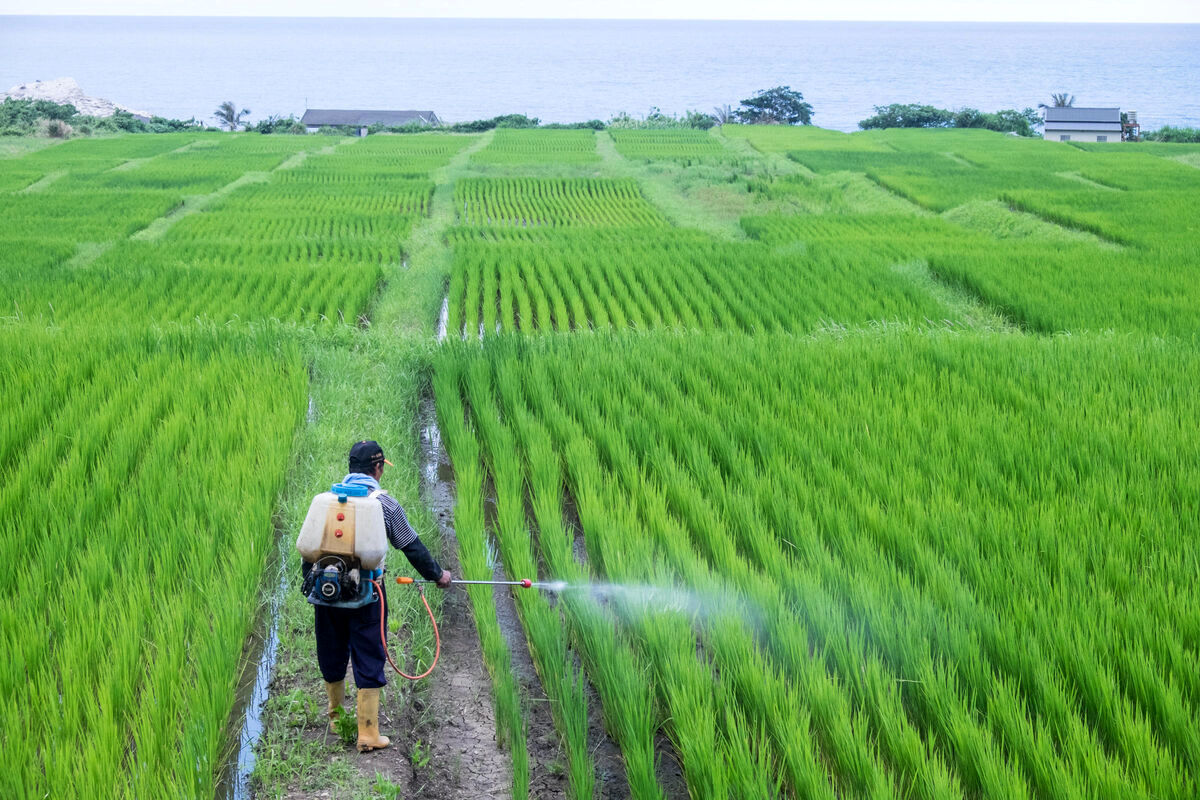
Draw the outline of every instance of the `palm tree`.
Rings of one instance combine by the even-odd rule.
[[[734,112],[729,104],[714,107],[714,112],[711,116],[717,125],[723,125],[733,123],[735,119]]]
[[[226,127],[231,131],[236,131],[243,123],[243,118],[251,113],[248,109],[242,109],[240,112],[236,110],[236,105],[231,101],[225,101],[219,105],[214,114],[214,118],[218,121],[219,125]]]
[[[1048,105],[1040,102],[1038,108],[1059,107],[1072,107],[1075,100],[1074,96],[1064,92],[1051,94],[1052,104]]]

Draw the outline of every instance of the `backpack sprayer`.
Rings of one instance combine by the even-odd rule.
[[[304,560],[311,565],[302,585],[302,590],[310,604],[345,609],[361,608],[377,600],[383,602],[384,595],[380,581],[388,545],[382,507],[378,497],[382,490],[372,491],[362,484],[334,484],[329,491],[316,495],[311,503],[296,544]],[[418,680],[429,675],[436,666],[440,653],[440,632],[424,591],[424,585],[437,582],[401,576],[396,578],[397,584],[417,586],[434,631],[436,644],[433,662],[425,673],[414,676],[406,674],[397,667],[387,647],[384,614],[380,612],[380,638],[389,663],[398,674],[410,680]],[[524,588],[555,588],[555,584],[536,583],[528,579],[512,581],[455,580],[450,585],[518,586]]]

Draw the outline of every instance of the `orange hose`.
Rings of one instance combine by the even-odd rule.
[[[417,676],[408,675],[399,669],[391,656],[386,643],[384,598],[384,594],[380,585],[375,579],[370,579],[379,595],[381,607],[380,626],[381,642],[388,661],[396,673],[407,679],[415,681],[426,677],[431,674],[437,664],[440,653],[440,633],[432,611],[423,590],[421,592],[421,598],[429,616],[435,636],[435,655],[432,663],[427,671]]]

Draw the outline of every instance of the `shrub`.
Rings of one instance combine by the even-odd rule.
[[[95,133],[158,133],[191,130],[201,126],[194,118],[184,121],[153,116],[148,121],[121,109],[109,117],[96,117],[78,114],[77,108],[70,104],[61,104],[43,100],[23,100],[7,98],[0,105],[0,131],[5,135],[60,135],[48,133],[51,128],[46,122],[56,122],[62,125],[53,127],[55,131],[68,131],[67,135],[91,135]]]
[[[862,130],[892,128],[934,128],[951,127],[955,124],[952,112],[927,105],[909,104],[891,104],[884,106],[874,106],[875,115],[858,123]]]
[[[293,114],[285,118],[280,115],[270,115],[265,119],[261,120],[246,129],[250,131],[265,134],[285,134],[290,135],[306,133],[307,129]]]
[[[72,127],[67,123],[59,119],[47,119],[40,122],[39,129],[43,131],[45,136],[52,138],[58,138],[65,139],[70,138],[73,132]]]
[[[607,123],[607,127],[621,129],[667,129],[688,128],[706,130],[712,127],[715,123],[711,116],[697,111],[686,111],[683,117],[664,113],[657,107],[652,107],[647,115],[642,118],[636,118],[623,111],[612,117]]]
[[[552,123],[544,124],[538,127],[544,129],[580,129],[603,130],[607,127],[603,121],[597,119],[587,120],[587,121],[571,123]]]
[[[1035,126],[1040,124],[1040,118],[1031,107],[1022,110],[1006,109],[990,113],[967,107],[952,111],[927,105],[909,104],[891,104],[886,106],[875,106],[876,115],[859,122],[859,127],[864,130],[892,128],[979,128],[1003,132],[1009,132],[1028,137],[1036,135]]]
[[[448,129],[453,132],[474,133],[488,131],[499,127],[508,128],[537,128],[541,120],[537,118],[531,118],[523,114],[507,114],[488,119],[484,119],[451,124]]]
[[[1157,130],[1144,133],[1143,138],[1148,141],[1176,143],[1200,143],[1200,129],[1191,127],[1174,127],[1167,125]]]

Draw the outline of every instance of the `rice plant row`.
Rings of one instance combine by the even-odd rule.
[[[546,555],[543,578],[581,579],[562,532],[578,521],[586,541],[588,571],[615,583],[659,588],[564,596],[620,621],[603,647],[629,647],[634,678],[649,683],[681,757],[692,796],[800,796],[1193,797],[1200,758],[1194,586],[1195,470],[1196,352],[1185,344],[1110,336],[1052,339],[908,334],[805,342],[773,336],[503,338],[439,355],[439,403],[471,409],[480,445],[461,426],[450,440],[456,465],[526,473],[496,484],[499,504],[535,499],[528,521],[500,524],[497,535],[524,541],[527,524]],[[600,690],[607,720],[618,716],[616,699]],[[594,683],[607,680],[584,660]]]
[[[553,227],[666,225],[666,219],[646,200],[636,181],[624,179],[585,178],[498,178],[494,179],[466,179],[456,182],[455,203],[460,224],[478,226]]]
[[[114,318],[148,323],[205,320],[222,322],[275,320],[306,324],[324,321],[354,323],[363,320],[387,270],[400,266],[404,241],[415,221],[428,214],[434,186],[428,177],[369,170],[377,159],[405,164],[408,171],[437,158],[444,164],[468,139],[446,136],[437,141],[390,138],[388,150],[358,142],[324,151],[324,139],[299,137],[258,142],[265,137],[195,138],[190,145],[130,169],[104,172],[87,180],[116,183],[110,188],[64,189],[57,184],[40,193],[0,195],[0,206],[18,226],[0,236],[0,265],[4,278],[0,304],[6,318],[89,326]],[[175,176],[181,190],[190,188],[191,175],[207,175],[225,183],[232,173],[210,172],[210,162],[227,171],[274,164],[302,147],[312,152],[300,166],[275,171],[268,179],[248,184],[194,214],[184,215],[160,241],[122,241],[182,204],[181,194],[149,189],[137,176],[162,161],[162,174]],[[349,184],[322,180],[320,162],[336,159],[359,166],[363,180]],[[82,243],[93,243],[89,267],[82,270],[70,262]]]
[[[688,164],[736,160],[736,156],[725,148],[721,142],[707,131],[688,129],[655,130],[614,128],[608,131],[618,152],[626,158],[634,160],[682,162]]]
[[[0,793],[7,797],[210,797],[225,754],[227,723],[235,697],[244,642],[251,628],[263,565],[275,542],[273,515],[287,465],[293,432],[304,406],[305,374],[296,347],[227,333],[105,335],[10,326],[0,331],[0,369],[6,397],[5,424],[0,438],[3,520],[0,524],[0,551],[6,563],[20,566],[0,579],[7,600],[0,609],[0,642],[6,655],[0,664],[0,731],[9,764],[0,773]]]
[[[323,140],[325,146],[316,151],[321,157],[307,159],[295,170],[280,171],[279,179],[286,181],[294,178],[305,181],[344,184],[356,184],[366,180],[373,183],[381,178],[391,179],[421,177],[427,178],[431,172],[446,165],[460,151],[476,140],[475,136],[438,133],[405,135],[373,135],[361,140],[338,138]]]
[[[593,130],[568,130],[510,129],[502,128],[496,130],[492,139],[486,147],[472,155],[471,161],[475,163],[500,165],[517,164],[542,164],[551,163],[559,165],[596,163],[600,160],[596,148],[596,136]]]
[[[341,238],[385,240],[395,251],[415,220],[428,214],[434,186],[429,180],[404,179],[400,180],[378,179],[371,184],[348,188],[293,182],[279,184],[274,181],[245,187],[203,213],[191,216],[171,230],[171,241],[250,240],[257,244],[267,241],[326,240]]]
[[[57,269],[38,278],[17,277],[0,288],[0,298],[7,320],[87,328],[167,323],[210,322],[216,323],[273,321],[309,325],[328,322],[353,325],[363,323],[385,273],[379,264],[347,262],[324,265],[314,262],[287,265],[207,265],[189,259],[178,264],[163,263],[157,250],[150,266],[141,267],[130,264],[98,264],[86,269]]]
[[[827,325],[862,325],[873,322],[925,323],[956,319],[956,313],[931,297],[895,271],[886,257],[863,248],[819,247],[783,254],[757,243],[726,244],[696,234],[622,228],[619,235],[584,231],[556,234],[540,242],[462,242],[456,245],[449,291],[448,329],[468,336],[506,331],[537,332],[619,329],[671,329],[808,332]]]
[[[127,237],[180,206],[183,198],[180,194],[166,191],[119,192],[88,190],[64,192],[47,192],[23,195],[0,195],[0,212],[6,224],[0,232],[0,268],[26,266],[28,257],[17,248],[19,242],[40,241],[50,245],[63,244],[71,254],[80,243],[101,243]]]
[[[134,160],[151,158],[190,144],[196,140],[195,134],[165,134],[156,136],[85,138],[71,140],[16,157],[0,159],[0,193],[22,190],[51,174],[72,175],[95,175]]]

